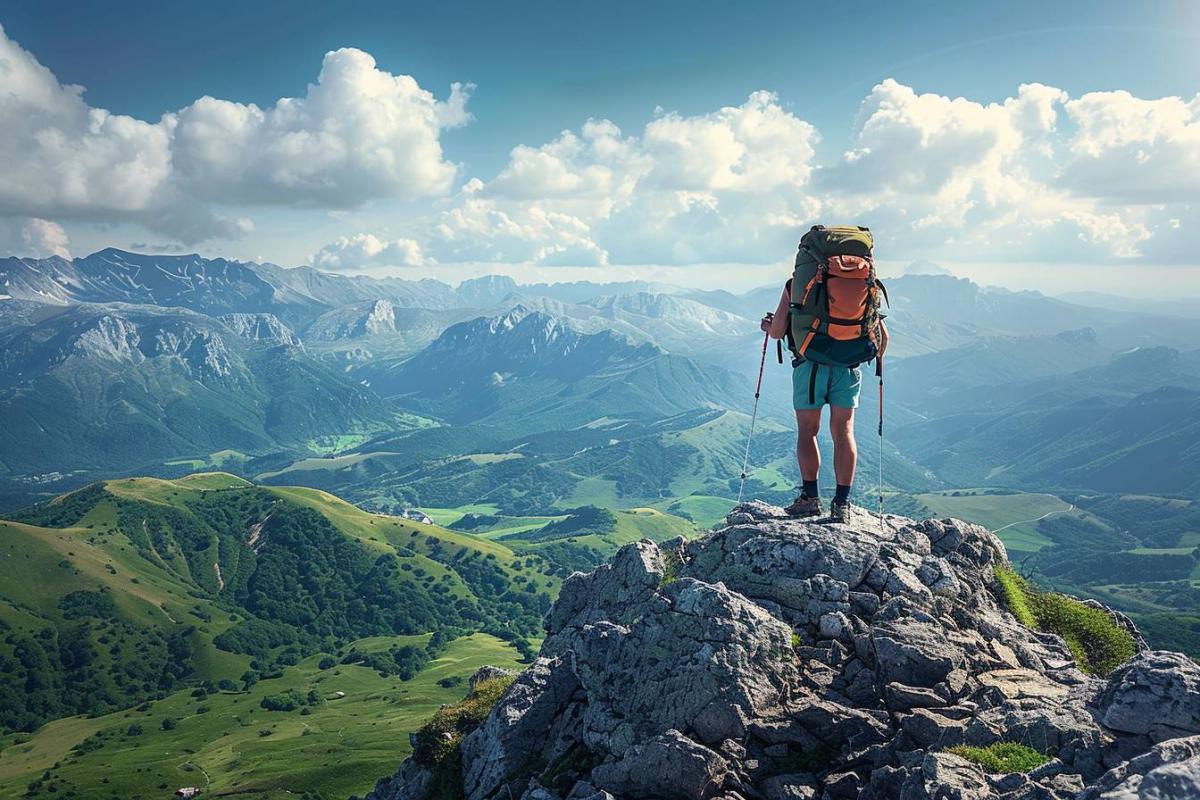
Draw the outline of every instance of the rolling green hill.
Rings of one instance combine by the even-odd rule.
[[[361,732],[391,743],[386,759],[377,750],[360,757],[395,760],[396,724],[412,725],[456,692],[430,685],[425,673],[461,677],[483,658],[510,663],[541,633],[541,616],[558,590],[560,569],[537,552],[419,522],[367,513],[317,489],[264,487],[225,473],[202,473],[175,480],[140,478],[100,482],[0,521],[0,749],[0,786],[33,784],[47,765],[62,762],[31,796],[70,786],[78,797],[133,797],[118,786],[102,790],[83,776],[104,774],[122,759],[146,759],[139,746],[202,755],[219,767],[240,735],[263,760],[244,758],[221,769],[238,776],[237,786],[291,786],[275,766],[276,742],[256,742],[261,727],[248,728],[240,692],[286,696],[289,688],[321,689],[332,662],[353,679],[339,680],[337,690],[358,692],[359,700],[333,707],[305,706],[310,728],[326,713],[325,739],[304,741],[311,748],[352,728],[383,725],[388,731]],[[185,758],[170,758],[142,771],[178,784]],[[329,762],[308,767],[315,782],[339,780]],[[184,749],[179,735],[160,726],[167,715],[191,729]],[[190,693],[198,687],[212,713],[191,708]],[[309,728],[289,722],[278,732],[299,738]],[[339,709],[357,708],[366,705],[365,718],[344,719]],[[149,774],[140,774],[128,785],[149,790]],[[143,729],[135,737],[124,730],[135,723]],[[363,790],[374,776],[357,775]],[[422,689],[408,688],[420,677]]]
[[[622,546],[645,538],[659,543],[677,537],[690,538],[696,534],[695,523],[652,508],[638,508],[615,511],[589,506],[573,510],[565,516],[537,527],[530,526],[501,535],[497,538],[518,552],[538,554],[557,565],[563,575],[575,570],[587,571],[593,568]]]
[[[733,410],[695,409],[658,420],[600,417],[578,427],[522,434],[506,427],[448,426],[380,437],[336,457],[305,459],[255,476],[264,483],[297,483],[321,487],[370,508],[399,513],[405,509],[420,508],[449,524],[457,521],[454,510],[486,505],[486,513],[515,519],[556,517],[571,509],[589,505],[612,509],[655,508],[707,527],[722,519],[735,502],[750,416]],[[760,419],[751,451],[747,496],[786,504],[792,498],[796,480],[793,429],[769,419]],[[939,486],[889,444],[885,453],[886,485],[901,491],[923,491]],[[878,469],[878,451],[874,428],[867,424],[859,426],[861,491],[867,492]],[[820,437],[828,486],[832,461],[828,436]]]
[[[910,419],[895,427],[893,438],[909,457],[954,485],[997,485],[1019,490],[1130,492],[1198,496],[1200,479],[1194,466],[1200,419],[1200,352],[1183,353],[1166,347],[1133,349],[1096,366],[1082,368],[1095,351],[1069,369],[1056,370],[1070,352],[1029,341],[1024,346],[1044,353],[1031,360],[1042,365],[1020,379],[1015,369],[1013,347],[986,347],[987,356],[966,377],[955,370],[981,352],[979,347],[901,362],[893,384],[899,405],[907,405]],[[1062,346],[1071,344],[1060,336],[1051,338]],[[986,371],[993,374],[988,383],[979,383]]]
[[[413,730],[442,703],[461,698],[463,678],[483,662],[510,666],[540,633],[540,618],[567,572],[590,567],[627,542],[695,535],[694,523],[655,509],[570,509],[552,517],[520,519],[459,514],[459,531],[364,511],[318,489],[262,486],[226,473],[200,473],[175,480],[136,478],[97,483],[0,521],[0,635],[0,793],[40,798],[146,798],[186,785],[263,799],[318,791],[334,797],[364,792],[404,754],[404,731]],[[470,463],[501,463],[509,459],[479,458]]]

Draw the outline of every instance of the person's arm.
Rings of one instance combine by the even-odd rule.
[[[881,319],[880,324],[880,342],[878,355],[883,356],[887,349],[889,342],[889,334],[885,324]]]
[[[773,315],[765,316],[760,323],[760,329],[768,334],[773,339],[780,339],[785,336],[789,328],[790,294],[786,285],[781,294],[780,300]]]

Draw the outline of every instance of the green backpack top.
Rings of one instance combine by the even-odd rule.
[[[827,226],[816,225],[801,238],[793,276],[788,283],[791,301],[788,346],[795,358],[821,364],[854,367],[876,358],[879,349],[881,320],[880,307],[881,296],[886,301],[886,290],[877,278],[873,261],[873,237],[868,228],[860,226]]]

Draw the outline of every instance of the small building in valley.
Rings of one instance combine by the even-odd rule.
[[[418,509],[405,509],[396,516],[425,524],[433,524],[433,520],[429,515]]]
[[[182,787],[175,791],[175,796],[186,800],[197,797],[202,791],[196,787]]]

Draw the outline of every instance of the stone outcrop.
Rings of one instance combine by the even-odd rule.
[[[1004,546],[989,530],[960,521],[858,516],[843,526],[789,520],[780,509],[755,503],[735,508],[725,526],[698,540],[630,544],[592,573],[571,575],[546,620],[547,635],[538,659],[514,683],[483,723],[463,739],[456,791],[469,800],[581,800],[735,798],[778,800],[1039,800],[1200,797],[1200,670],[1183,655],[1143,650],[1138,655],[1104,680],[1083,674],[1061,638],[1021,626],[996,600],[993,568],[1007,562]],[[990,775],[948,748],[1018,742],[1052,757],[1028,774]],[[430,794],[431,771],[410,761],[374,791],[372,800],[425,800]]]

